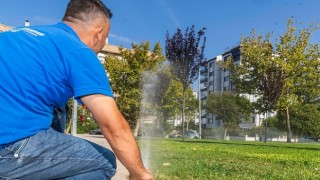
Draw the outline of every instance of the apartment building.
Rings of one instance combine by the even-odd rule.
[[[230,77],[230,73],[227,69],[223,69],[218,62],[225,61],[229,58],[233,58],[234,63],[239,64],[241,61],[240,46],[237,46],[207,61],[206,66],[202,68],[200,72],[201,76],[200,84],[201,100],[204,102],[204,104],[210,93],[216,93],[218,94],[222,92],[232,91],[236,89]],[[218,127],[224,124],[217,118],[214,114],[206,112],[206,110],[202,108],[201,113],[201,117],[202,127],[208,129]],[[263,121],[266,117],[269,117],[273,114],[269,113],[270,114],[252,114],[250,120],[243,122],[239,124],[240,128],[249,129],[255,127],[260,126]],[[253,95],[243,95],[247,98],[252,102],[256,101],[256,97]]]

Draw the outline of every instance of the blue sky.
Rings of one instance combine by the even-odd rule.
[[[287,20],[292,16],[298,23],[304,23],[303,27],[307,27],[313,21],[320,22],[320,0],[103,0],[113,13],[112,23],[109,38],[109,43],[118,46],[122,45],[127,48],[131,48],[131,42],[140,43],[148,40],[152,46],[159,41],[164,48],[165,36],[167,30],[171,35],[175,33],[177,28],[184,30],[194,24],[197,31],[203,27],[207,28],[206,33],[207,41],[205,53],[205,57],[209,59],[224,52],[228,48],[235,46],[240,40],[242,35],[250,35],[250,31],[254,29],[260,34],[264,35],[269,32],[274,32],[274,38],[279,37],[285,30]],[[1,0],[0,5],[0,23],[12,26],[22,26],[27,18],[32,25],[53,24],[60,21],[63,15],[68,0]],[[311,39],[313,43],[320,43],[320,33],[316,32]]]

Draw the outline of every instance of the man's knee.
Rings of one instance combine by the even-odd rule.
[[[114,169],[118,168],[117,167],[116,162],[116,157],[114,153],[110,150],[95,143],[88,141],[86,142],[88,142],[100,153],[101,153],[102,156],[111,164]]]

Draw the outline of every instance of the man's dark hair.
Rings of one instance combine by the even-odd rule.
[[[72,21],[72,19],[75,19],[86,22],[93,20],[97,17],[98,14],[103,15],[109,19],[111,19],[112,15],[111,11],[105,6],[101,0],[70,0],[67,7],[65,14],[63,18],[64,21]]]

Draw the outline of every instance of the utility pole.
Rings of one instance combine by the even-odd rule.
[[[77,133],[77,112],[78,104],[76,100],[74,98],[73,100],[73,106],[72,113],[72,117],[71,121],[72,119],[71,126],[71,135],[75,136]]]

